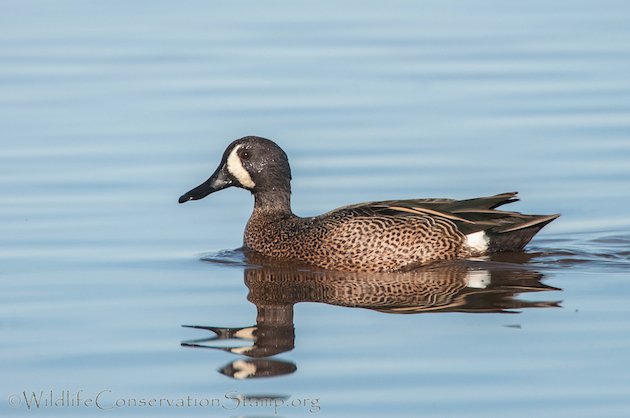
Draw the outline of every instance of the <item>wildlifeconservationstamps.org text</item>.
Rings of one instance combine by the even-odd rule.
[[[23,408],[29,410],[77,408],[93,408],[101,410],[110,410],[124,408],[190,408],[219,409],[231,411],[273,411],[274,416],[287,409],[301,409],[313,414],[320,412],[320,399],[270,395],[259,396],[242,394],[235,391],[229,391],[221,396],[205,396],[200,394],[184,395],[179,397],[135,396],[125,396],[117,395],[110,388],[89,393],[83,390],[53,390],[23,391],[9,396],[8,403],[13,408]]]

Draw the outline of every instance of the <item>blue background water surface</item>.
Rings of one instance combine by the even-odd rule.
[[[228,393],[285,395],[295,399],[319,399],[320,408],[285,407],[279,416],[582,417],[630,417],[630,251],[630,3],[623,1],[475,1],[363,1],[277,2],[3,0],[0,6],[0,340],[2,416],[79,416],[106,415],[94,407],[44,407],[29,412],[22,394],[52,390],[56,399],[66,390],[91,398],[105,390],[109,400],[136,398],[222,398]],[[181,207],[177,197],[209,176],[229,141],[250,133],[275,139],[288,152],[293,169],[294,212],[307,216],[359,201],[420,197],[469,197],[518,190],[523,198],[513,209],[533,213],[563,213],[534,241],[530,250],[552,254],[538,267],[546,284],[563,289],[523,299],[562,300],[561,308],[524,310],[519,314],[444,314],[388,315],[374,311],[308,303],[295,305],[295,350],[279,356],[299,367],[289,376],[239,381],[215,372],[235,357],[228,353],[179,347],[181,341],[206,335],[180,324],[243,326],[255,323],[256,307],[247,301],[242,266],[221,267],[199,261],[201,253],[239,247],[252,198],[236,188]],[[273,408],[120,407],[106,413],[118,416],[274,416]]]

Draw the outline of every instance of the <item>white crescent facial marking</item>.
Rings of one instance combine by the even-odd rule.
[[[239,182],[243,186],[247,188],[252,188],[256,186],[252,179],[250,175],[244,167],[240,158],[237,153],[242,146],[242,144],[238,144],[240,145],[235,146],[230,154],[227,159],[227,169]]]
[[[479,231],[474,233],[466,235],[466,245],[471,249],[479,253],[483,253],[488,250],[489,239],[487,235],[484,231]]]
[[[251,340],[255,339],[254,333],[257,329],[254,327],[249,327],[240,330],[235,333],[235,336],[239,338],[246,339],[251,339]]]
[[[238,360],[231,364],[235,370],[233,377],[240,380],[245,379],[256,374],[257,369],[255,365],[246,362],[242,360]]]
[[[246,346],[244,347],[234,347],[230,349],[230,352],[237,354],[244,354],[252,350],[253,348],[253,346]]]

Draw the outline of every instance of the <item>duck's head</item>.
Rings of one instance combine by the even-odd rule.
[[[249,190],[254,194],[261,192],[270,192],[277,191],[290,193],[290,186],[291,174],[287,156],[283,150],[274,142],[264,138],[253,136],[248,136],[236,140],[229,145],[225,151],[218,167],[209,179],[180,197],[179,203],[201,199],[214,192],[233,186]]]

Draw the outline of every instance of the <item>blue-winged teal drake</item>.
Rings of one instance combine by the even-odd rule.
[[[267,257],[303,263],[326,269],[349,271],[393,271],[408,270],[421,265],[441,260],[483,256],[493,252],[521,250],[539,230],[560,215],[527,215],[495,209],[502,205],[516,201],[516,192],[464,200],[442,199],[425,199],[395,200],[363,203],[342,207],[319,216],[302,218],[293,214],[290,206],[291,174],[288,158],[283,150],[271,140],[253,136],[248,136],[232,142],[224,152],[220,165],[208,180],[179,198],[180,203],[200,199],[214,192],[233,186],[249,190],[254,196],[254,210],[247,224],[244,236],[244,246]]]

